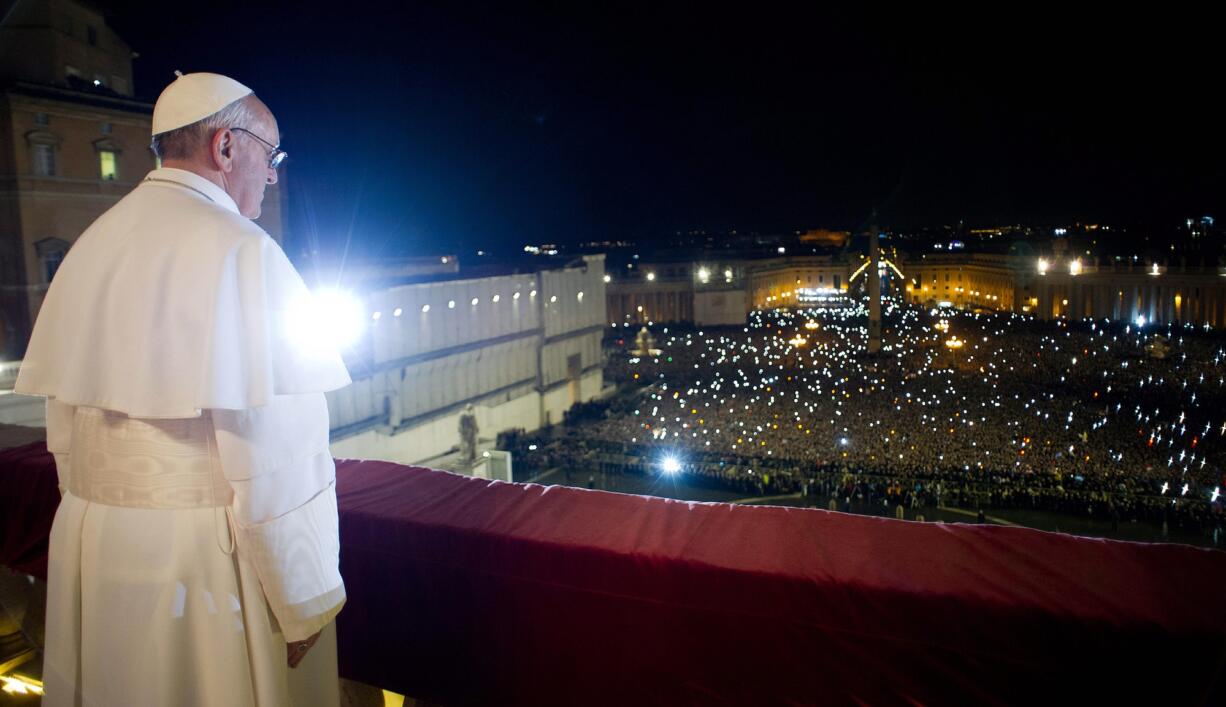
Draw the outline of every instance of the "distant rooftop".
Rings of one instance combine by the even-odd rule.
[[[304,262],[300,268],[309,285],[334,284],[365,292],[409,285],[507,276],[521,274],[532,274],[542,271],[585,266],[585,255],[571,253],[554,255],[533,255],[525,253],[501,257],[481,257],[468,261],[454,255],[423,256],[403,258],[360,259],[347,262],[344,266],[321,264],[316,267]]]

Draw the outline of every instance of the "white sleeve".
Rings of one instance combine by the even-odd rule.
[[[345,601],[344,585],[339,572],[339,545],[334,463],[329,451],[329,425],[326,401],[323,392],[298,395],[275,396],[269,405],[245,410],[212,410],[218,454],[224,475],[235,492],[233,511],[237,528],[237,550],[256,566],[265,595],[287,641],[303,640],[318,631],[336,616]]]
[[[75,406],[59,402],[55,397],[47,397],[46,402],[46,442],[48,451],[53,454],[57,468],[58,482],[61,494],[68,488],[70,475],[70,454],[75,412]]]

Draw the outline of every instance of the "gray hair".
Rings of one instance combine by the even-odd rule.
[[[184,159],[192,157],[195,153],[206,146],[216,131],[227,128],[247,126],[254,122],[257,116],[254,106],[254,93],[229,104],[217,112],[194,123],[153,136],[151,147],[155,155],[160,159]]]

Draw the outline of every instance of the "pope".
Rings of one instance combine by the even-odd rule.
[[[224,75],[197,73],[178,76],[159,96],[152,118],[153,148],[162,164],[87,229],[69,251],[44,299],[15,390],[47,397],[47,444],[56,461],[63,496],[51,531],[44,672],[45,705],[266,705],[339,703],[333,620],[346,600],[339,568],[338,521],[325,392],[347,385],[351,379],[327,332],[312,330],[311,294],[280,248],[256,223],[266,186],[275,183],[284,154],[275,117],[250,89]]]

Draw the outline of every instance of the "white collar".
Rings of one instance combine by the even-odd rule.
[[[193,172],[175,168],[162,167],[154,170],[145,177],[146,181],[157,183],[171,182],[184,187],[237,214],[240,213],[236,203],[222,188],[205,178]]]

